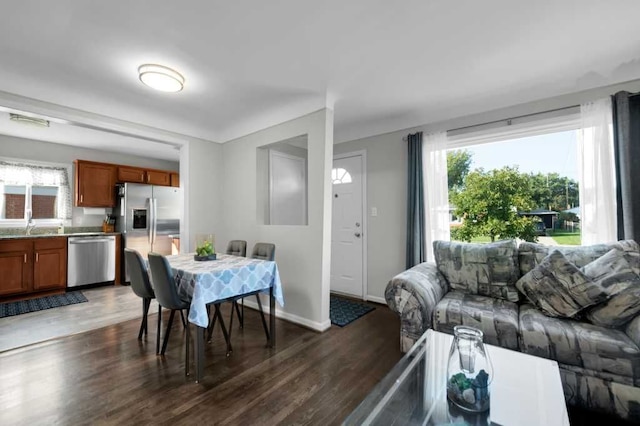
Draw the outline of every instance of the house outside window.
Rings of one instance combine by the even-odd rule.
[[[0,161],[0,226],[20,226],[30,218],[40,225],[58,224],[62,221],[71,219],[71,198],[67,167],[52,165],[31,164],[9,161]]]

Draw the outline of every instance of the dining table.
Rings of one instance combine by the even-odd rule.
[[[191,300],[188,321],[196,326],[195,352],[196,375],[195,380],[197,384],[204,378],[204,351],[205,333],[209,324],[209,306],[261,293],[269,293],[269,329],[268,344],[272,349],[276,346],[275,306],[276,300],[280,306],[284,306],[284,300],[281,281],[276,261],[270,261],[223,254],[217,254],[215,260],[197,261],[193,258],[195,253],[166,256],[170,266],[178,288],[178,294],[186,300]]]

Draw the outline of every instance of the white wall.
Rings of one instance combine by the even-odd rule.
[[[329,294],[331,207],[331,193],[330,174],[333,151],[333,114],[332,110],[323,110],[283,123],[226,143],[222,147],[224,161],[223,170],[224,181],[221,199],[225,200],[222,215],[225,221],[220,228],[217,249],[222,251],[228,241],[234,239],[247,239],[249,252],[256,242],[270,242],[276,244],[276,258],[282,279],[285,302],[284,308],[278,307],[278,315],[317,330],[324,330],[330,327],[329,312]],[[257,220],[257,163],[256,152],[259,147],[304,134],[308,135],[308,217],[308,226],[279,226],[259,224]]]
[[[66,145],[0,135],[0,157],[28,161],[63,164],[68,166],[70,171],[69,177],[72,193],[74,189],[74,175],[75,171],[72,165],[74,160],[78,159],[101,162],[177,171],[179,167],[178,162],[168,161],[83,148]],[[72,212],[72,226],[100,226],[104,219],[104,215],[84,215],[84,209],[73,207]]]
[[[487,112],[420,126],[337,144],[334,148],[335,154],[363,150],[367,150],[368,257],[368,294],[374,300],[382,302],[386,285],[393,276],[405,269],[406,235],[407,147],[402,138],[408,134],[420,131],[427,133],[447,130],[556,109],[575,105],[608,96],[622,90],[633,92],[640,91],[640,80],[589,90]],[[378,207],[378,217],[371,217],[371,207]]]
[[[224,181],[234,179],[235,173],[228,175],[224,173],[222,157],[222,145],[212,142],[190,141],[181,148],[180,155],[180,165],[181,187],[183,188],[184,206],[183,214],[186,219],[181,221],[181,252],[191,252],[195,250],[195,238],[197,234],[214,234],[216,239],[216,251],[222,251],[227,241],[220,241],[220,233],[223,228],[222,213],[234,199],[223,198],[222,187]]]

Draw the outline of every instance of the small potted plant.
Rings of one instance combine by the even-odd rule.
[[[216,258],[216,254],[214,246],[214,239],[213,235],[206,235],[197,237],[196,253],[194,256],[194,260],[198,261],[215,260]]]

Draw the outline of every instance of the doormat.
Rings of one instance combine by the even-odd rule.
[[[343,327],[357,319],[374,310],[375,308],[365,304],[338,297],[330,296],[330,315],[331,323],[338,326]]]
[[[87,298],[83,295],[81,291],[74,291],[68,293],[57,295],[48,296],[27,300],[13,302],[9,302],[0,304],[0,318],[18,315],[48,309],[80,303],[88,302]]]

